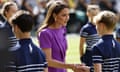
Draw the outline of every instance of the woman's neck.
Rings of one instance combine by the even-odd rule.
[[[49,28],[56,29],[58,29],[62,27],[62,25],[57,23],[53,23],[50,27],[49,25]]]

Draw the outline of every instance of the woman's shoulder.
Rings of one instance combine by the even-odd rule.
[[[40,33],[48,33],[49,31],[49,29],[47,28],[45,28],[41,30]]]
[[[58,29],[45,28],[40,31],[39,34],[49,34],[50,35],[56,33],[54,32],[58,32],[62,30],[63,32],[63,29],[65,33],[66,31],[66,27],[62,27]]]
[[[47,28],[42,29],[40,32],[38,32],[39,37],[41,35],[47,36],[51,36],[51,31]]]

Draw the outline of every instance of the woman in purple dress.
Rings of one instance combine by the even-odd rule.
[[[65,27],[69,19],[69,9],[67,5],[61,2],[55,1],[53,2],[49,5],[49,7],[48,12],[42,26],[39,28],[38,33],[38,38],[40,45],[40,46],[44,52],[45,52],[48,63],[48,68],[49,66],[48,71],[51,72],[66,72],[65,68],[66,69],[71,69],[76,72],[82,71],[81,72],[88,70],[89,69],[85,66],[80,66],[79,64],[79,70],[77,65],[76,67],[75,64],[66,64],[65,61],[66,52],[67,48],[66,33],[66,29]]]

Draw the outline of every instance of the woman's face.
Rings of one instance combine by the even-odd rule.
[[[67,8],[62,9],[57,15],[56,14],[55,20],[57,23],[58,24],[62,24],[62,26],[66,26],[67,23],[69,19],[69,9]]]

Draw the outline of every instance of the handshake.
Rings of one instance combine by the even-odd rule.
[[[86,64],[74,64],[72,70],[75,72],[90,72],[90,67],[86,66],[84,65]]]

